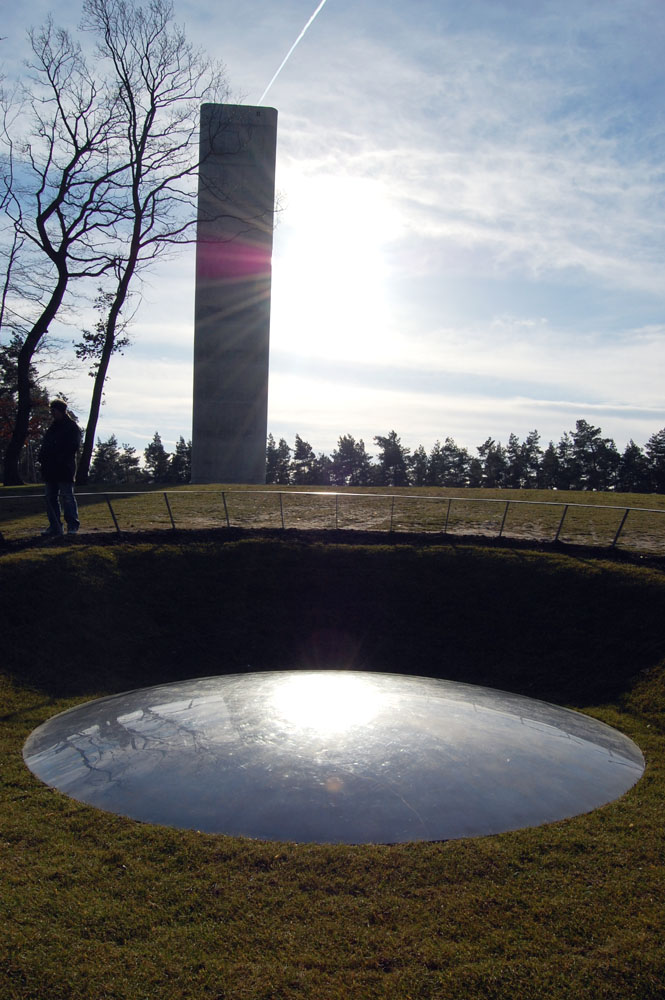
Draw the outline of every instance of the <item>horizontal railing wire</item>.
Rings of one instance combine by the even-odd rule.
[[[155,525],[155,518],[145,514],[138,500],[162,504],[164,524],[172,530],[210,526],[219,523],[228,528],[277,526],[281,529],[323,527],[315,505],[330,501],[330,509],[322,524],[335,529],[415,533],[423,531],[442,535],[463,534],[503,537],[530,537],[535,540],[560,542],[565,523],[574,515],[582,514],[583,525],[573,532],[577,536],[585,534],[584,527],[594,536],[593,515],[616,513],[617,523],[604,525],[605,544],[616,548],[629,520],[629,515],[655,517],[660,529],[665,529],[665,509],[607,504],[586,504],[569,501],[466,496],[440,496],[394,493],[311,490],[248,489],[188,490],[129,490],[77,493],[81,508],[90,510],[95,500],[106,506],[115,532],[137,528],[135,521]],[[552,511],[551,530],[524,521],[510,532],[508,522],[510,512],[522,512],[528,508]],[[23,505],[24,501],[43,501],[43,494],[11,494],[0,498],[0,524],[9,504]],[[471,507],[497,511],[496,523],[478,522],[469,511]],[[184,513],[177,507],[202,496],[208,500],[205,508]],[[441,515],[436,517],[424,512],[433,505],[441,505]],[[354,519],[349,510],[354,504],[361,508]],[[131,508],[123,509],[123,502],[135,500]],[[265,507],[273,504],[268,517]],[[14,519],[22,520],[14,508]],[[263,507],[257,509],[258,497]],[[665,551],[665,536],[661,547]]]

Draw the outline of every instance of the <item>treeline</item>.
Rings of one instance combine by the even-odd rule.
[[[191,475],[191,454],[192,442],[180,437],[172,453],[167,452],[157,431],[152,440],[142,453],[143,463],[136,449],[128,444],[123,444],[120,449],[116,436],[112,435],[105,441],[97,440],[88,478],[89,482],[110,485],[152,483],[189,483]]]
[[[435,443],[429,452],[421,445],[412,450],[403,446],[395,430],[373,437],[377,455],[368,454],[363,440],[342,434],[332,454],[315,453],[311,445],[296,433],[293,448],[281,437],[277,443],[271,433],[268,437],[266,453],[266,484],[302,486],[414,486],[429,486],[612,491],[642,493],[665,493],[665,428],[652,435],[643,449],[632,441],[620,453],[613,440],[585,420],[578,420],[573,431],[565,432],[557,444],[551,441],[542,449],[538,430],[531,431],[523,441],[511,433],[506,445],[489,437],[472,453],[449,437]],[[88,481],[110,485],[151,483],[182,484],[190,482],[192,442],[180,437],[173,452],[167,452],[158,431],[142,453],[126,443],[120,446],[114,434],[105,441],[97,438]]]
[[[643,449],[631,440],[621,454],[611,438],[603,436],[601,429],[579,419],[573,431],[565,432],[557,444],[551,441],[543,450],[538,431],[531,431],[523,441],[511,433],[506,445],[489,437],[476,448],[475,456],[448,436],[443,442],[437,441],[429,452],[421,445],[412,451],[404,446],[394,430],[387,435],[373,437],[378,452],[375,458],[368,454],[362,439],[357,440],[351,435],[342,435],[332,455],[316,454],[309,443],[297,435],[292,449],[282,437],[277,443],[272,435],[268,436],[266,483],[311,486],[428,486],[576,490],[611,490],[642,493],[665,492],[665,428],[652,435]]]

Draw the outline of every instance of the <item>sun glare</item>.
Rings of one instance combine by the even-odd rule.
[[[375,686],[363,679],[340,672],[302,672],[279,683],[272,700],[277,718],[281,720],[289,727],[315,730],[321,733],[341,732],[367,723],[377,715],[381,707],[382,699]]]
[[[396,236],[396,213],[380,184],[368,179],[344,177],[320,177],[294,181],[290,186],[283,220],[276,233],[277,251],[273,266],[273,326],[275,346],[303,354],[333,358],[376,359],[378,350],[385,344],[388,311],[388,270],[386,256],[387,244]]]

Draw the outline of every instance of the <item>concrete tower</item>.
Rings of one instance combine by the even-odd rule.
[[[273,108],[208,104],[201,108],[195,313],[192,461],[192,483],[265,483],[272,236],[273,227],[277,113]]]

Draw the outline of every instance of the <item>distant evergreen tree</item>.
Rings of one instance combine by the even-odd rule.
[[[579,473],[574,451],[573,441],[569,432],[564,432],[557,446],[556,452],[557,458],[557,480],[556,485],[558,489],[563,489],[568,490],[574,488],[575,483],[579,482]]]
[[[165,449],[160,436],[157,431],[150,443],[144,450],[144,457],[146,470],[150,481],[157,483],[162,483],[167,481],[169,469],[169,455]]]
[[[651,479],[648,459],[641,448],[631,439],[621,457],[618,468],[617,477],[617,489],[622,492],[648,493],[651,488]]]
[[[572,484],[576,489],[605,490],[614,488],[620,459],[614,442],[608,438],[603,438],[601,428],[593,426],[584,420],[578,420],[572,436],[575,473]]]
[[[469,482],[471,458],[466,448],[458,446],[452,438],[446,437],[442,451],[446,472],[443,485],[460,488],[467,486]]]
[[[409,449],[404,448],[396,432],[392,429],[387,436],[374,436],[374,442],[379,446],[379,453],[377,459],[376,484],[383,486],[407,486],[409,481],[407,464],[409,456]]]
[[[170,456],[166,481],[181,484],[189,483],[191,478],[191,458],[192,444],[191,440],[186,443],[184,437],[180,436],[176,445],[175,450]]]
[[[117,463],[119,480],[118,481],[122,483],[133,484],[139,483],[145,479],[145,474],[140,467],[140,461],[139,457],[136,453],[136,449],[128,444],[123,443],[121,452],[118,457]]]
[[[519,489],[532,488],[540,484],[540,464],[543,453],[539,445],[540,436],[537,430],[532,430],[527,436],[524,442],[520,442],[517,436],[511,432],[505,451],[506,467],[504,485],[508,487]]]
[[[524,488],[534,488],[540,485],[540,473],[543,454],[540,444],[540,435],[538,431],[534,429],[528,433],[526,438],[522,446],[525,479],[524,484]]]
[[[408,471],[410,484],[417,487],[425,486],[428,482],[428,475],[429,465],[427,453],[422,445],[417,447],[408,461]]]
[[[545,489],[559,489],[559,454],[557,449],[551,440],[548,446],[544,453],[540,464],[539,477],[539,485]]]
[[[295,439],[295,444],[291,461],[291,472],[290,481],[296,485],[316,485],[319,481],[319,466],[314,451],[309,443],[296,434]]]
[[[332,468],[332,461],[330,457],[324,453],[320,453],[317,457],[317,473],[318,477],[316,481],[318,485],[327,486],[332,484],[331,474]]]
[[[665,494],[665,427],[659,431],[651,436],[647,442],[645,448],[649,471],[651,491]]]
[[[438,439],[432,448],[428,457],[427,479],[426,484],[432,486],[439,486],[463,488],[468,485],[469,478],[470,456],[465,448],[460,448],[451,437],[446,437],[443,446]]]
[[[290,481],[290,460],[291,450],[284,438],[280,438],[279,442],[276,446],[273,434],[268,435],[266,454],[266,484],[274,484],[287,485]]]
[[[469,460],[467,484],[471,488],[479,488],[485,486],[484,477],[484,465],[480,458],[474,457]]]
[[[502,487],[505,483],[507,468],[506,452],[500,441],[496,442],[488,437],[485,442],[477,448],[478,454],[482,467],[482,478],[481,485],[490,488]]]
[[[506,449],[506,457],[505,486],[516,489],[523,488],[527,481],[525,456],[523,447],[515,433],[510,433]]]
[[[446,472],[445,460],[441,444],[438,439],[433,446],[428,457],[427,481],[427,485],[436,486],[443,486]]]
[[[352,435],[343,435],[338,440],[338,447],[332,452],[329,475],[331,483],[335,485],[360,486],[370,485],[371,479],[371,460],[366,451],[363,439],[356,440]]]
[[[596,479],[597,485],[592,488],[605,491],[617,489],[617,478],[621,457],[614,441],[610,438],[602,438],[600,450],[596,460]]]
[[[275,482],[275,472],[277,457],[277,447],[272,433],[269,433],[267,438],[266,449],[266,484],[270,484]]]
[[[104,442],[98,437],[90,469],[89,477],[90,481],[110,485],[118,484],[122,478],[122,469],[116,435],[112,435]]]

